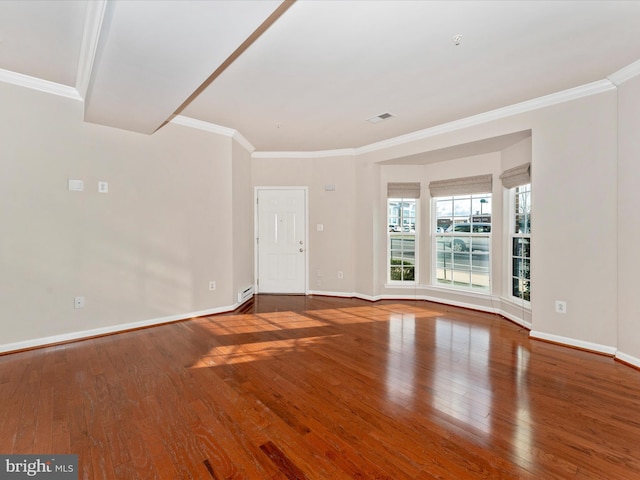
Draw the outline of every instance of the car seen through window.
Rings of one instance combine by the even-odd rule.
[[[449,247],[456,251],[480,251],[489,252],[489,235],[491,231],[491,223],[458,223],[448,227],[445,233],[452,234],[470,234],[486,234],[486,236],[482,235],[475,236],[462,236],[453,238],[453,246],[451,247],[451,240],[445,242],[445,246]]]

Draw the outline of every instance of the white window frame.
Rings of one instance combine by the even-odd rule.
[[[386,214],[387,238],[387,246],[386,281],[388,285],[397,286],[410,286],[417,285],[419,281],[418,274],[419,250],[420,245],[418,232],[419,228],[418,222],[419,216],[419,209],[420,202],[418,198],[389,197],[386,202],[387,209]],[[391,278],[392,258],[392,237],[400,235],[412,235],[414,238],[414,265],[413,263],[414,276],[414,280],[394,280]],[[398,232],[390,231],[389,213],[391,201],[410,202],[415,202],[413,230]],[[403,252],[403,243],[401,243],[399,252]],[[401,222],[405,219],[402,215]],[[402,254],[400,258],[405,258]]]
[[[432,285],[435,287],[459,291],[470,292],[481,295],[490,295],[492,287],[492,233],[475,233],[471,231],[467,233],[443,232],[438,232],[438,220],[437,203],[442,200],[452,198],[453,200],[458,199],[469,198],[473,206],[474,199],[489,198],[492,204],[494,200],[492,192],[479,193],[456,195],[449,195],[437,197],[432,197],[431,201],[432,205],[432,220],[431,224],[432,232]],[[445,244],[453,245],[456,241],[456,237],[468,237],[472,246],[474,239],[486,239],[487,265],[487,285],[484,287],[473,287],[473,268],[471,264],[472,260],[470,256],[469,273],[470,280],[468,284],[443,283],[438,278],[438,260],[439,252],[438,247],[439,240]],[[470,223],[485,223],[474,221],[474,217],[480,217],[485,216],[496,217],[490,213],[485,215],[482,211],[479,215],[471,209],[468,221]],[[493,233],[493,222],[490,220],[491,228]],[[472,256],[473,246],[471,251],[467,253]],[[452,257],[456,254],[451,252]]]
[[[531,216],[531,196],[532,194],[531,183],[509,189],[509,199],[510,209],[509,214],[510,218],[509,225],[509,249],[508,272],[506,286],[508,290],[508,298],[529,308],[530,308],[531,282],[530,274],[531,256],[531,219],[529,218],[529,232],[523,233],[516,233],[517,214],[516,207],[516,189],[523,187],[528,186],[529,200],[530,204],[529,209],[529,217]],[[522,276],[514,276],[514,258],[522,259],[528,257],[518,256],[516,258],[513,246],[515,238],[525,238],[529,240],[529,254],[528,258],[529,264],[529,279]],[[514,279],[518,279],[529,282],[529,299],[524,298],[524,296],[517,296],[513,294],[513,283]]]

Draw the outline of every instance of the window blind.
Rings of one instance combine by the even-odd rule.
[[[472,176],[430,182],[429,187],[431,197],[437,197],[469,194],[482,193],[492,193],[492,174]]]
[[[418,182],[398,183],[387,183],[387,198],[396,198],[419,199],[420,197],[420,183]]]
[[[530,174],[531,170],[531,163],[527,163],[522,165],[505,170],[500,176],[502,183],[505,188],[513,188],[527,184],[531,182],[531,178]]]

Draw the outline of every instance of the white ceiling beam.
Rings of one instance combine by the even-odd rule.
[[[241,1],[218,0],[213,2],[189,1],[176,2],[150,1],[139,2],[121,1],[107,2],[103,15],[89,81],[85,91],[85,121],[142,133],[151,134],[167,121],[178,108],[268,19],[285,2],[281,0]]]
[[[88,2],[80,54],[76,79],[76,89],[82,98],[86,98],[86,95],[90,80],[103,22],[107,4],[107,0],[96,0]]]

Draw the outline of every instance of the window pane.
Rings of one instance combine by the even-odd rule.
[[[459,270],[469,270],[470,266],[470,255],[466,253],[454,253],[454,261],[453,265],[454,269]]]
[[[391,250],[401,251],[403,242],[402,241],[402,235],[396,234],[395,233],[390,235],[390,246]]]
[[[403,270],[403,280],[406,281],[413,281],[415,280],[414,267],[405,267]]]
[[[465,217],[469,217],[471,213],[471,198],[465,198],[459,199],[454,200],[454,216],[459,217],[463,216]]]
[[[402,279],[402,271],[401,267],[396,267],[392,266],[390,269],[390,280],[394,280],[401,281]]]
[[[513,278],[512,283],[512,295],[515,297],[522,298],[522,284],[521,280],[517,278]]]
[[[432,230],[436,234],[434,256],[435,254],[436,278],[437,284],[447,284],[451,286],[485,290],[489,288],[490,266],[491,202],[491,194],[474,194],[449,197],[442,197],[435,199],[436,215]]]
[[[456,252],[463,252],[469,250],[468,246],[470,242],[470,241],[469,237],[454,237],[452,240],[452,249]]]
[[[515,277],[519,277],[522,276],[522,260],[518,258],[513,258],[513,263],[512,261],[513,269],[512,275]]]
[[[479,198],[475,196],[472,201],[472,211],[474,215],[484,216],[488,216],[490,219],[491,213],[491,201],[490,197],[483,197]]]
[[[470,286],[471,284],[471,276],[469,271],[464,271],[454,270],[453,275],[453,280],[454,284],[462,286]]]
[[[470,245],[471,243],[470,249],[475,252],[479,251],[484,252],[489,252],[489,237],[474,237],[470,239]]]
[[[402,252],[400,251],[391,250],[390,254],[391,264],[398,264],[402,261],[403,255],[402,257]]]
[[[410,251],[412,254],[415,250],[415,236],[413,235],[402,235],[397,237],[397,239],[401,248],[406,252]]]
[[[512,296],[523,299],[530,302],[530,254],[531,212],[531,184],[520,186],[514,189],[514,203],[512,239]]]
[[[452,283],[453,273],[452,269],[441,269],[443,270],[438,269],[437,275],[437,279],[438,283],[445,284],[450,284]]]
[[[526,234],[530,233],[530,215],[526,214],[516,214],[515,231],[516,234]]]
[[[514,257],[518,257],[522,256],[522,238],[513,238],[513,255]]]
[[[451,226],[453,224],[453,220],[450,218],[438,218],[437,221],[436,229],[436,233],[443,233],[447,231]]]
[[[489,272],[489,253],[485,254],[473,254],[471,260],[472,261],[471,266],[474,271],[483,272]]]
[[[440,218],[445,217],[453,217],[453,203],[452,199],[446,199],[444,200],[438,200],[436,203],[436,216]]]
[[[489,276],[489,272],[477,272],[473,271],[472,274],[472,286],[476,288],[481,288],[488,289],[490,285]]]
[[[389,249],[388,253],[389,263],[389,280],[394,281],[415,281],[415,269],[416,247],[415,237],[416,223],[416,203],[415,199],[390,198],[388,201],[388,223]]]
[[[525,278],[526,280],[530,279],[530,261],[528,260],[522,260],[522,272],[520,276]]]
[[[512,295],[515,297],[521,298],[527,301],[530,301],[530,281],[517,278],[513,278],[512,283]]]

